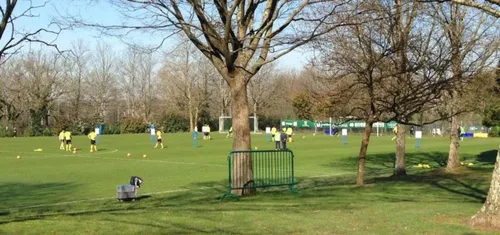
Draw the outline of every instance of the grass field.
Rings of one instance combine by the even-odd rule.
[[[468,139],[461,143],[462,161],[475,163],[473,167],[464,167],[455,175],[444,174],[440,169],[446,163],[448,138],[424,137],[421,151],[415,151],[413,138],[407,141],[407,163],[409,176],[400,178],[389,177],[392,170],[395,147],[389,136],[372,137],[367,160],[367,187],[359,188],[354,186],[360,136],[350,136],[348,145],[342,145],[339,138],[324,136],[297,136],[289,147],[294,151],[296,175],[300,196],[278,189],[265,191],[237,202],[230,200],[222,202],[217,200],[225,191],[227,172],[226,158],[232,142],[217,133],[211,141],[198,140],[198,148],[193,149],[190,134],[166,134],[164,138],[168,147],[164,149],[152,149],[148,135],[129,135],[103,136],[99,143],[99,153],[89,153],[87,137],[74,137],[73,144],[80,150],[75,154],[61,151],[56,137],[0,139],[0,234],[237,234],[496,234],[500,232],[468,228],[465,223],[481,206],[486,196],[499,139]],[[138,193],[144,196],[140,201],[119,203],[114,197],[116,185],[126,184],[132,175],[141,176],[145,181]],[[272,143],[265,143],[265,135],[252,135],[252,145],[260,150],[272,148]],[[430,164],[431,169],[413,168],[418,163]],[[43,152],[33,152],[38,148],[42,148]]]

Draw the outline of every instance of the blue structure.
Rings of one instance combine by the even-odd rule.
[[[96,144],[98,144],[103,133],[103,128],[102,124],[100,124],[96,127],[99,129],[99,133],[96,138]]]
[[[194,129],[192,134],[193,138],[193,148],[196,148],[197,146],[197,136],[198,132],[195,130]]]
[[[155,143],[155,128],[154,124],[151,124],[149,128],[150,128],[150,141],[153,146]]]
[[[346,135],[342,135],[342,139],[341,137],[342,141],[343,146],[344,145],[347,145],[347,136]]]
[[[420,149],[421,145],[421,139],[419,138],[416,139],[415,147],[416,149]]]

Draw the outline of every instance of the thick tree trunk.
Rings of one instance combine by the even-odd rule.
[[[247,94],[247,84],[242,74],[238,74],[230,85],[231,87],[231,103],[233,135],[233,143],[232,147],[234,151],[243,150],[250,150],[251,143],[250,138],[249,110]],[[253,180],[251,155],[247,155],[239,154],[237,159],[233,160],[233,175],[232,179],[234,187],[235,186],[241,187],[249,183]],[[252,194],[254,190],[233,190],[233,193],[239,196]]]
[[[358,168],[356,181],[356,185],[359,186],[363,186],[364,184],[364,175],[367,152],[369,141],[372,130],[373,121],[367,121],[364,131],[359,154],[358,159]]]
[[[488,194],[487,199],[483,206],[477,214],[472,217],[470,221],[472,226],[483,226],[487,227],[500,228],[500,147],[497,153],[496,161],[489,190]]]
[[[458,122],[456,117],[452,117],[451,120],[450,140],[449,153],[446,169],[446,171],[451,171],[449,172],[456,170],[460,165],[459,144],[459,138],[457,128],[458,130]]]
[[[393,176],[399,176],[406,175],[405,164],[405,139],[406,135],[405,130],[405,126],[400,124],[397,124],[396,147],[395,163],[394,167]]]

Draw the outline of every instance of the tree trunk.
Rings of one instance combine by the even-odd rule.
[[[483,226],[487,227],[500,228],[500,147],[497,153],[496,161],[489,190],[488,194],[487,199],[483,206],[477,214],[472,217],[470,221],[472,226]]]
[[[232,144],[233,151],[250,150],[251,142],[250,137],[249,114],[249,110],[247,94],[247,84],[241,71],[234,79],[230,85],[231,93],[231,101],[233,136],[233,146]],[[239,154],[237,159],[233,160],[233,178],[232,176],[233,186],[242,187],[253,180],[252,169],[252,162],[251,155]],[[233,193],[239,196],[252,194],[254,190],[233,190]]]
[[[458,121],[456,117],[452,117],[451,120],[450,140],[449,153],[446,169],[446,171],[451,171],[449,172],[456,170],[460,165],[459,144],[459,138],[457,128],[458,130]]]
[[[358,159],[358,168],[356,181],[356,185],[359,186],[364,186],[364,179],[365,163],[367,152],[370,137],[372,130],[373,121],[367,121],[364,131],[362,140],[359,154]]]
[[[406,175],[405,164],[405,138],[406,140],[405,126],[397,123],[396,145],[395,165],[394,166],[393,176],[401,176]]]

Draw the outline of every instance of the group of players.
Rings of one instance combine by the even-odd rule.
[[[59,134],[59,141],[61,142],[60,146],[60,150],[71,151],[72,151],[72,135],[71,131],[67,130],[64,127],[61,132]],[[87,136],[90,141],[90,152],[98,151],[97,150],[96,143],[97,133],[91,130]]]
[[[287,149],[286,145],[287,141],[291,143],[292,142],[293,130],[291,126],[285,127],[283,127],[281,133],[274,125],[271,129],[271,141],[275,141],[275,150],[285,150]]]
[[[63,128],[59,135],[60,146],[60,150],[71,151],[72,151],[72,135],[70,131]],[[98,136],[96,132],[92,130],[91,129],[87,136],[90,141],[90,152],[97,152],[97,145],[96,141],[97,137]],[[153,148],[158,148],[159,145],[163,150],[164,146],[162,136],[162,132],[158,129],[155,133],[156,139],[156,144]]]

